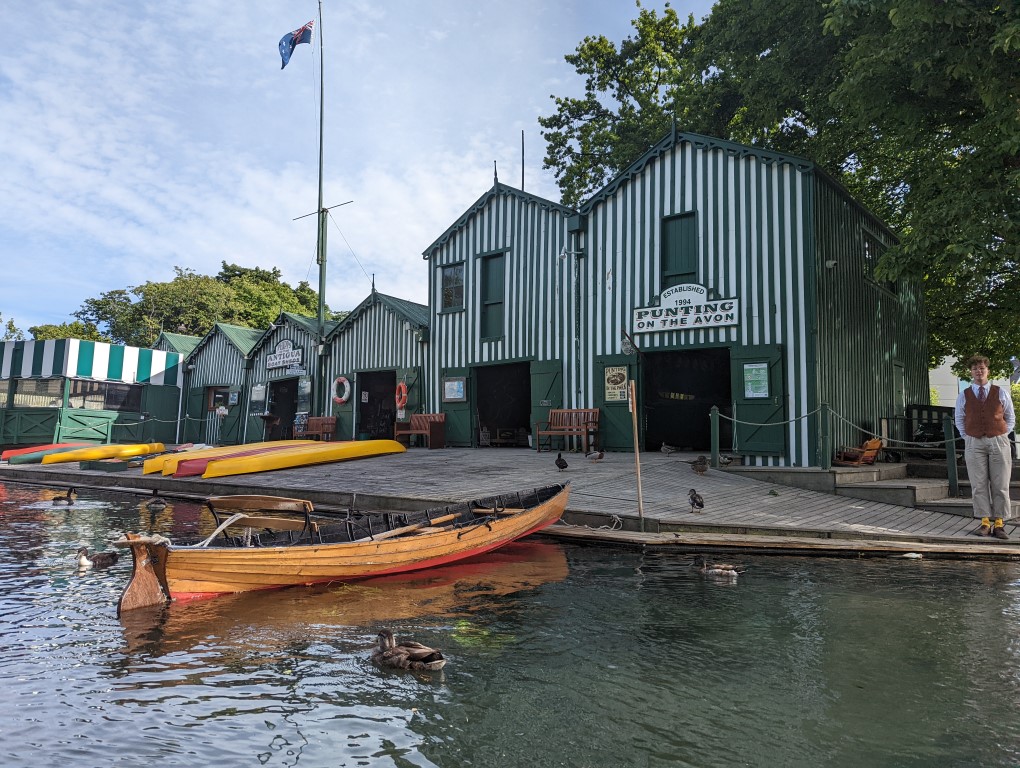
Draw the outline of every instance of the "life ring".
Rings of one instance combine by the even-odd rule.
[[[349,400],[351,392],[351,386],[349,380],[344,376],[338,376],[334,382],[334,391],[333,402],[339,405],[343,405]],[[342,393],[338,393],[337,387],[342,387]]]
[[[406,406],[408,398],[408,390],[406,382],[399,382],[397,385],[395,395],[395,403],[397,409],[402,409]]]

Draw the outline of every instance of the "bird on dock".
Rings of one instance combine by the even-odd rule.
[[[79,567],[84,569],[93,567],[100,568],[104,568],[109,567],[115,564],[119,558],[119,554],[115,552],[105,552],[89,555],[87,548],[83,547],[77,551]]]
[[[555,462],[555,464],[560,471],[565,470],[568,466],[567,461],[562,457],[562,453],[558,453]]]
[[[689,502],[691,506],[691,512],[694,513],[703,509],[704,507],[704,501],[702,496],[697,493],[696,489],[692,488],[689,492]]]
[[[709,467],[709,462],[705,456],[701,455],[696,459],[690,462],[693,471],[699,475],[704,475],[707,471]]]
[[[372,661],[380,667],[396,670],[438,671],[446,665],[446,660],[440,651],[414,641],[404,641],[398,644],[392,632],[385,628],[377,634],[378,646],[372,655]]]
[[[602,461],[604,457],[604,451],[599,451],[588,452],[585,456],[593,463]]]
[[[167,502],[158,496],[158,490],[153,490],[153,497],[146,504],[147,509],[151,511],[161,511],[167,507]]]
[[[677,447],[669,445],[663,441],[660,451],[664,454],[669,455],[679,452],[680,449]]]
[[[774,489],[771,489],[768,491],[768,495],[772,496],[776,496],[780,495],[778,491]]]
[[[717,563],[709,562],[704,555],[699,555],[695,560],[696,565],[700,560],[699,572],[705,575],[718,576],[735,579],[739,574],[744,573],[746,569],[742,566],[733,564]]]
[[[719,457],[719,462],[720,466],[728,466],[733,462],[733,457],[729,456],[721,455]]]
[[[74,487],[70,487],[64,496],[59,496],[52,499],[52,504],[56,506],[63,505],[70,506],[74,504],[74,495],[76,495],[76,490]]]

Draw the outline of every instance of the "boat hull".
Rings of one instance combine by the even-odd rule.
[[[8,460],[14,457],[27,454],[58,449],[63,449],[80,448],[94,445],[94,443],[80,442],[70,442],[66,443],[56,443],[4,450],[0,455],[0,460]]]
[[[77,461],[91,461],[112,458],[131,458],[165,451],[165,444],[158,442],[140,444],[111,444],[75,450],[43,456],[41,464],[63,463]]]
[[[179,453],[158,456],[146,459],[143,465],[143,474],[151,474],[159,471],[164,475],[174,475],[179,462],[200,458],[222,457],[243,450],[274,446],[282,448],[313,443],[313,440],[283,440],[281,441],[268,441],[229,446],[215,446],[186,450]]]
[[[398,537],[338,543],[251,547],[179,547],[131,534],[117,545],[131,547],[135,561],[135,573],[121,600],[120,610],[151,605],[154,598],[183,601],[213,597],[217,595],[359,579],[410,572],[447,564],[494,550],[553,524],[562,515],[569,497],[568,484],[535,491],[536,504],[483,519],[474,524],[451,527],[426,527]],[[145,597],[129,596],[136,578],[140,583],[134,591],[143,593]],[[138,575],[140,564],[154,573]]]
[[[31,452],[25,452],[10,456],[7,460],[9,464],[14,465],[41,463],[44,457],[53,454],[68,452],[74,450],[79,450],[84,447],[81,443],[73,445],[49,447]]]
[[[204,479],[212,478],[336,462],[403,452],[407,449],[399,442],[392,440],[368,440],[344,442],[318,442],[289,449],[254,455],[215,459],[209,463],[202,475]]]
[[[292,441],[285,445],[266,445],[258,447],[245,446],[241,447],[235,447],[234,451],[228,453],[184,459],[177,462],[173,477],[177,478],[198,476],[204,473],[210,462],[225,459],[259,455],[293,448]],[[310,444],[315,441],[306,441]]]

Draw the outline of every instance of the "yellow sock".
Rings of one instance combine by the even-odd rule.
[[[990,518],[984,516],[981,520],[981,525],[986,525],[991,526],[991,522]]]
[[[1004,522],[1002,518],[996,518],[994,522],[994,528],[1000,528],[1004,527]]]

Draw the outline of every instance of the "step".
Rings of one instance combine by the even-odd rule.
[[[938,502],[949,497],[949,484],[947,480],[916,478],[903,478],[837,486],[835,490],[836,495],[911,507],[921,506],[929,502]]]
[[[968,481],[961,481],[959,484],[959,488],[961,497],[970,498],[972,497],[972,484]],[[1020,482],[1011,482],[1009,491],[1011,500],[1020,500]]]
[[[959,499],[946,498],[940,501],[925,502],[918,505],[918,508],[924,509],[930,511],[957,515],[965,517],[973,517],[973,507],[970,499]],[[1015,521],[1020,520],[1020,501],[1011,501],[1011,518]]]

